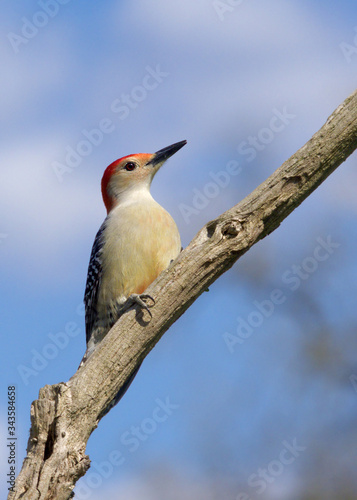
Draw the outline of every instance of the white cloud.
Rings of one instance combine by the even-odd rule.
[[[16,259],[17,266],[24,266],[36,275],[38,265],[44,271],[47,267],[56,268],[53,264],[66,256],[69,261],[73,250],[79,245],[86,229],[92,226],[93,238],[96,230],[105,214],[105,210],[101,206],[100,187],[86,179],[85,174],[78,179],[75,172],[65,175],[62,184],[57,180],[51,165],[54,159],[61,158],[61,148],[57,138],[44,135],[36,141],[22,143],[20,147],[14,143],[2,152],[1,163],[5,166],[0,187],[0,200],[3,215],[1,231],[8,234],[5,247],[9,246],[12,250],[9,256],[10,260]],[[83,162],[80,168],[90,168],[90,162]]]
[[[27,241],[25,259],[40,255],[46,261],[66,253],[73,244],[80,245],[82,234],[95,231],[105,214],[102,205],[99,182],[104,169],[114,158],[125,154],[159,148],[177,140],[188,139],[189,143],[181,157],[186,164],[171,171],[167,169],[155,182],[157,197],[168,209],[190,199],[193,188],[201,188],[209,181],[208,172],[223,167],[236,152],[237,144],[264,126],[274,107],[284,106],[298,117],[274,145],[292,153],[308,139],[352,88],[349,67],[334,42],[343,37],[328,29],[311,9],[297,2],[243,2],[220,21],[210,1],[168,3],[163,1],[116,4],[106,23],[109,51],[105,52],[95,68],[80,62],[81,80],[89,82],[81,90],[81,99],[72,76],[76,74],[76,57],[80,57],[80,49],[72,50],[77,41],[74,33],[64,39],[61,25],[48,26],[40,53],[35,40],[18,55],[10,54],[3,41],[0,51],[12,76],[2,80],[2,123],[13,123],[6,130],[10,138],[2,147],[3,176],[1,201],[5,208],[2,232],[15,232],[15,241]],[[67,145],[75,146],[81,136],[81,129],[97,126],[98,119],[109,116],[117,128],[62,184],[58,183],[51,166],[54,160],[63,161]],[[121,122],[110,110],[111,101],[140,83],[147,64],[158,64],[171,75]],[[64,94],[72,104],[71,110],[62,114],[61,104],[46,112],[49,94],[55,100]],[[188,194],[185,200],[172,200],[170,194],[176,182],[182,182]],[[28,116],[20,117],[29,106],[33,112]],[[345,203],[354,203],[354,197],[345,197]],[[251,169],[246,169],[242,175],[249,177]],[[120,57],[114,57],[115,52],[120,46]],[[335,47],[336,51],[327,51],[326,47]]]
[[[41,51],[36,51],[33,44],[39,41],[38,37],[45,36],[41,33],[30,39],[27,45],[23,45],[18,54],[14,53],[6,36],[1,37],[0,50],[0,56],[5,68],[0,84],[1,94],[7,97],[2,99],[1,106],[3,120],[21,112],[25,106],[33,103],[40,109],[50,94],[54,95],[65,87],[72,72],[75,61],[72,57],[68,38],[64,38],[62,33],[50,25],[46,30],[45,43],[41,43]]]

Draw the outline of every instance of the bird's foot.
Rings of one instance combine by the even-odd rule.
[[[150,310],[155,304],[155,300],[150,295],[146,294],[132,294],[127,298],[128,307],[130,307],[134,304],[138,304],[140,308],[144,309],[149,313],[150,317],[151,318],[152,318],[152,314]]]
[[[147,294],[134,294],[136,293],[130,295],[127,299],[121,299],[117,301],[117,313],[119,317],[132,307],[132,306],[136,304],[142,309],[146,310],[150,314],[150,319],[152,318],[152,314],[150,310],[155,304],[155,300],[151,296]]]

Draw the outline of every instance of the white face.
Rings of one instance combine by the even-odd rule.
[[[153,154],[139,154],[126,156],[114,162],[108,166],[104,173],[102,180],[102,193],[104,202],[108,212],[121,200],[131,194],[139,192],[143,193],[145,192],[149,193],[149,189],[153,178],[156,173],[163,164],[169,158],[185,145],[187,141],[181,141],[160,150]]]
[[[118,164],[110,182],[110,186],[112,183],[117,187],[116,191],[120,193],[121,192],[141,184],[150,185],[155,173],[157,172],[161,165],[153,165],[148,163],[153,155],[148,155],[138,155],[132,156],[123,160]]]
[[[150,154],[139,154],[137,155],[132,155],[119,160],[116,164],[106,188],[106,192],[111,201],[109,203],[111,208],[119,201],[133,193],[134,191],[149,190],[152,180],[154,176],[164,162],[153,164],[148,162],[155,156]],[[107,203],[105,199],[106,206],[108,210]]]

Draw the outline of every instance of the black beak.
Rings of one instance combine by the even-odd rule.
[[[184,146],[187,142],[188,141],[184,140],[171,145],[164,148],[156,152],[152,158],[148,163],[148,165],[150,164],[153,166],[164,162]]]

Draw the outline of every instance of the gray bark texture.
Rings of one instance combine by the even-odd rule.
[[[43,387],[39,393],[39,398],[31,405],[31,426],[26,458],[9,499],[65,500],[71,497],[76,482],[90,467],[90,459],[85,453],[88,439],[97,426],[103,411],[166,331],[207,288],[222,274],[226,271],[253,245],[276,229],[285,218],[330,175],[357,148],[357,90],[335,110],[322,127],[311,139],[247,197],[214,220],[207,223],[171,266],[150,285],[146,292],[155,299],[151,320],[135,306],[119,319],[86,363],[80,367],[68,382]]]

